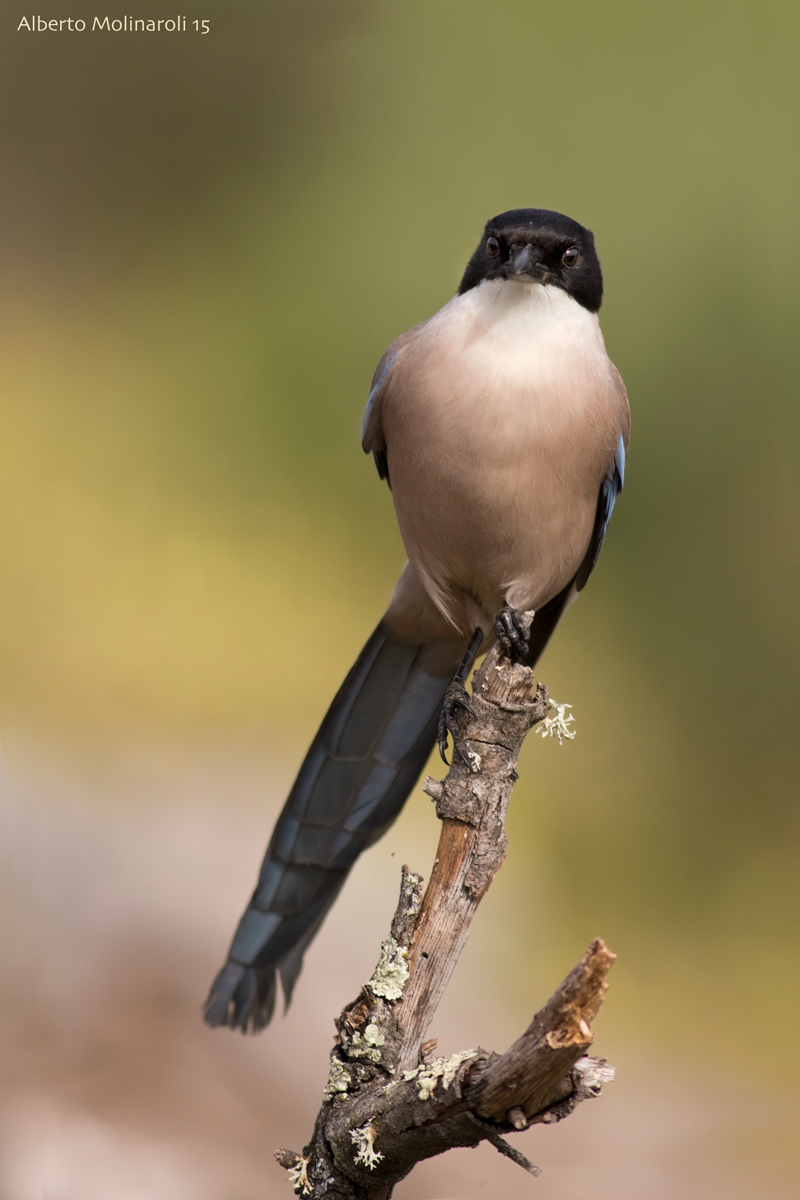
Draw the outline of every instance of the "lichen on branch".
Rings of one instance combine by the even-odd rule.
[[[540,1171],[503,1136],[566,1118],[582,1100],[596,1097],[613,1077],[613,1067],[586,1054],[592,1040],[592,1024],[607,988],[606,977],[615,957],[598,938],[517,1041],[502,1055],[478,1049],[430,1059],[436,1040],[423,1038],[465,943],[472,917],[505,857],[504,823],[523,740],[532,727],[561,741],[575,737],[568,705],[554,705],[528,668],[505,661],[494,648],[474,677],[471,707],[445,780],[426,779],[423,788],[434,800],[442,824],[435,864],[424,895],[422,877],[403,866],[398,906],[373,975],[338,1018],[327,1084],[311,1141],[300,1156],[288,1150],[276,1153],[297,1194],[323,1200],[389,1200],[394,1186],[422,1160],[457,1146],[475,1146],[484,1139],[532,1175]]]

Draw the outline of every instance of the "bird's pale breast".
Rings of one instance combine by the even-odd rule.
[[[506,600],[518,609],[538,608],[569,582],[585,554],[592,531],[600,485],[614,456],[627,404],[617,376],[608,359],[597,319],[558,288],[500,282],[483,285],[453,300],[420,329],[398,361],[382,412],[396,512],[407,552],[438,604],[461,623],[461,596],[471,594],[490,615]]]

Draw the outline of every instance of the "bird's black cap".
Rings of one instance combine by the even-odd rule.
[[[516,209],[502,213],[487,222],[481,242],[469,262],[458,290],[460,295],[488,280],[500,279],[537,282],[562,288],[579,303],[591,312],[597,312],[602,302],[603,287],[602,274],[591,231],[565,215],[546,209]]]

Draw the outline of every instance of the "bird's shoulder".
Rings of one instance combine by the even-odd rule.
[[[613,394],[618,408],[620,431],[624,447],[627,451],[630,437],[631,419],[629,401],[626,387],[619,371],[612,360],[608,358],[608,370]]]
[[[379,361],[373,376],[362,425],[362,446],[365,453],[384,454],[386,448],[382,425],[382,405],[390,384],[391,378],[403,353],[417,338],[427,322],[423,322],[402,333],[386,350]]]

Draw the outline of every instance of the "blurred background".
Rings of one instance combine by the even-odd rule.
[[[488,1147],[425,1163],[396,1190],[398,1200],[536,1195],[546,1200],[784,1199],[796,1195],[800,873],[798,373],[798,7],[783,0],[654,3],[512,0],[209,0],[186,16],[210,19],[210,34],[17,33],[18,13],[6,10],[0,42],[0,428],[0,660],[3,748],[0,1198],[10,1200],[245,1200],[292,1195],[271,1151],[305,1144],[319,1103],[336,1014],[371,971],[393,909],[401,862],[428,874],[438,829],[419,788],[396,827],[363,859],[310,953],[290,1016],[253,1041],[202,1026],[199,1008],[254,881],[272,823],[320,717],[384,606],[404,558],[388,493],[359,447],[358,426],[375,363],[389,341],[450,298],[487,217],[516,205],[559,208],[594,229],[605,273],[604,336],[631,394],[633,433],[626,488],[597,572],[540,665],[553,696],[574,706],[578,738],[564,747],[530,738],[509,817],[510,857],[487,899],[433,1030],[443,1051],[509,1044],[597,934],[619,954],[594,1047],[618,1066],[617,1082],[563,1125],[516,1139],[545,1172],[534,1182]],[[42,17],[65,15],[59,4],[39,0]],[[132,0],[125,14],[165,17]]]

